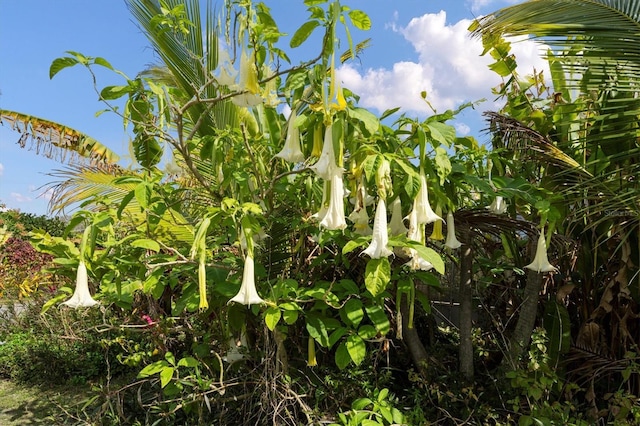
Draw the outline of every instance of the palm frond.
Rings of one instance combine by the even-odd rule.
[[[79,163],[97,165],[114,165],[120,158],[110,149],[89,136],[77,130],[52,121],[18,112],[6,110],[0,110],[0,124],[4,125],[6,123],[15,131],[21,135],[18,143],[21,147],[36,151],[36,153],[63,163]]]

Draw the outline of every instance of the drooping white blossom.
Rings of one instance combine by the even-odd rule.
[[[392,250],[387,247],[388,241],[387,214],[385,200],[381,197],[378,202],[374,219],[372,238],[370,245],[362,253],[366,254],[374,259],[378,259],[382,257],[387,257],[392,254]]]
[[[447,227],[447,237],[444,245],[451,249],[456,249],[458,248],[463,244],[457,240],[455,233],[455,224],[454,219],[453,212],[449,211],[447,215],[446,223]]]
[[[84,261],[82,259],[79,264],[77,272],[76,285],[73,295],[70,299],[62,303],[62,304],[72,308],[87,307],[93,306],[99,303],[92,298],[89,290],[87,269]]]
[[[242,93],[236,96],[232,97],[232,102],[236,105],[242,107],[252,107],[260,104],[263,100],[260,94],[260,88],[258,82],[257,70],[255,64],[255,54],[248,54],[243,48],[240,59],[240,72],[238,88]]]
[[[404,224],[402,213],[402,208],[401,204],[400,197],[396,197],[391,204],[391,208],[392,212],[391,217],[389,224],[390,232],[392,236],[407,234],[408,230]]]
[[[491,212],[495,214],[501,214],[505,213],[507,209],[507,205],[502,196],[496,196],[491,205],[486,208]]]
[[[370,219],[366,207],[361,207],[358,209],[354,209],[348,217],[349,220],[354,223],[354,233],[361,235],[371,235],[373,232],[373,230],[369,224]]]
[[[416,196],[416,203],[413,205],[416,210],[418,223],[425,224],[434,222],[438,220],[442,221],[442,218],[433,211],[429,202],[428,193],[428,189],[426,177],[422,170],[420,174],[420,179],[421,185],[418,193]]]
[[[329,230],[342,230],[347,227],[344,209],[344,195],[345,197],[344,184],[342,178],[342,169],[336,169],[330,180],[331,186],[329,204],[328,209],[320,222],[320,227]]]
[[[328,125],[325,131],[323,146],[321,154],[318,160],[314,165],[310,167],[319,177],[325,180],[330,180],[339,170],[341,174],[344,170],[340,167],[337,166],[333,144],[332,130],[332,126]]]
[[[242,282],[239,292],[231,299],[230,299],[228,303],[235,302],[245,305],[260,304],[265,302],[259,295],[256,288],[255,281],[254,260],[252,255],[248,254],[245,259]]]
[[[533,261],[529,264],[524,267],[535,271],[539,273],[546,272],[552,272],[557,270],[557,268],[550,264],[548,260],[547,247],[543,228],[540,233],[536,248],[536,252]]]
[[[297,163],[304,161],[305,157],[301,149],[300,138],[300,131],[295,125],[295,121],[297,117],[295,109],[293,109],[289,118],[284,148],[275,156],[290,162]]]

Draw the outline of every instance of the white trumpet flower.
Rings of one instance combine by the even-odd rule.
[[[333,175],[335,175],[339,170],[342,175],[343,169],[337,166],[335,156],[333,145],[332,131],[332,127],[330,124],[326,129],[322,151],[318,160],[314,165],[310,167],[320,178],[327,180],[331,180]]]
[[[546,272],[552,272],[557,270],[557,268],[550,264],[548,260],[547,247],[543,228],[540,233],[533,262],[525,266],[525,268],[535,271],[539,273]]]
[[[391,208],[392,212],[391,217],[389,224],[391,235],[395,236],[405,234],[409,231],[404,224],[401,208],[402,209],[400,197],[396,197],[391,204]]]
[[[290,162],[297,163],[304,161],[305,157],[301,149],[300,138],[300,131],[295,125],[295,121],[297,117],[295,109],[293,109],[289,118],[284,148],[275,156]]]
[[[342,230],[347,227],[344,210],[344,184],[342,178],[342,169],[338,169],[330,179],[331,187],[329,206],[320,223],[320,227],[329,230]]]
[[[446,240],[444,245],[451,249],[456,249],[458,248],[463,244],[457,240],[455,233],[455,226],[453,213],[450,210],[447,215],[446,223],[447,227],[447,235]]]
[[[492,213],[497,214],[501,214],[505,213],[507,209],[507,205],[502,196],[496,196],[491,205],[486,208]]]
[[[87,269],[85,263],[81,260],[78,267],[75,291],[70,299],[62,303],[62,304],[72,308],[85,307],[90,307],[99,303],[92,298],[89,290]]]
[[[417,217],[418,223],[425,224],[434,222],[438,220],[442,221],[442,218],[435,213],[432,209],[429,202],[428,193],[428,189],[426,177],[423,171],[421,171],[420,176],[421,185],[418,193],[416,199],[417,203],[414,204],[414,208],[416,208],[417,212]]]
[[[386,206],[384,199],[380,198],[375,212],[373,230],[372,239],[369,247],[362,252],[363,253],[368,255],[374,259],[378,259],[382,257],[387,257],[392,254],[392,250],[387,247],[388,241],[387,219]]]
[[[410,248],[411,257],[409,261],[404,264],[412,270],[418,270],[427,271],[433,269],[433,264],[432,264],[423,258],[419,256],[416,250]]]
[[[239,292],[227,303],[236,302],[244,305],[261,304],[266,302],[258,295],[255,283],[254,260],[252,256],[248,254],[245,259],[242,283]]]
[[[242,93],[232,98],[232,102],[236,105],[242,107],[250,107],[258,105],[262,103],[262,98],[260,95],[260,88],[258,82],[257,70],[254,61],[254,54],[250,55],[243,48],[240,59],[240,68],[239,85],[238,89],[244,93]]]
[[[361,235],[372,235],[373,231],[369,224],[369,218],[368,213],[365,206],[358,209],[354,209],[352,213],[348,217],[349,220],[354,223],[354,233]]]

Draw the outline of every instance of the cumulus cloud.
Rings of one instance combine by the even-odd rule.
[[[32,199],[31,198],[20,193],[14,192],[13,191],[10,195],[11,200],[17,203],[24,203],[32,201]]]
[[[417,56],[415,61],[396,62],[391,68],[360,69],[350,63],[339,68],[339,75],[344,85],[361,96],[360,102],[362,106],[380,111],[399,106],[404,110],[421,114],[429,114],[433,112],[421,96],[421,92],[426,91],[427,99],[438,112],[455,108],[466,102],[474,102],[484,98],[491,101],[496,97],[491,94],[491,88],[500,84],[501,78],[487,68],[493,60],[487,56],[480,56],[483,50],[480,40],[470,38],[468,30],[471,21],[466,18],[450,25],[446,21],[446,11],[433,14],[427,14],[414,18],[405,26],[397,29],[413,47]],[[516,56],[520,74],[529,74],[534,70],[546,69],[545,61],[540,57],[542,51],[540,45],[530,41],[522,41],[512,43],[512,51]],[[490,103],[482,105],[481,109],[492,109],[496,107]]]

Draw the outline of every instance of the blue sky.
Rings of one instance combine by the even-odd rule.
[[[128,154],[129,137],[124,131],[121,120],[113,114],[95,115],[103,107],[93,89],[89,72],[79,67],[65,70],[50,81],[48,73],[51,62],[68,50],[105,58],[115,67],[131,77],[155,60],[146,40],[134,23],[123,0],[0,0],[0,109],[13,110],[65,124],[90,135],[124,156]],[[343,84],[361,96],[361,105],[377,113],[399,105],[408,114],[423,117],[430,113],[419,95],[422,90],[427,90],[431,102],[439,111],[455,107],[464,102],[488,98],[479,110],[495,108],[489,89],[501,81],[487,69],[488,59],[479,57],[482,50],[478,41],[469,39],[466,29],[473,18],[512,4],[514,0],[343,0],[342,4],[369,13],[373,26],[371,31],[354,35],[356,41],[371,37],[372,45],[361,56],[359,61],[344,66],[338,71]],[[65,166],[16,145],[19,135],[6,126],[0,126],[0,203],[24,212],[43,214],[47,213],[48,195],[42,187],[56,179],[47,174]],[[291,35],[307,16],[302,0],[266,0],[281,30]],[[513,46],[522,70],[530,71],[534,65],[539,69],[543,63],[538,56],[538,50],[530,41]],[[456,124],[461,134],[470,134],[482,140],[482,122],[478,111],[469,110],[462,115]],[[318,47],[306,44],[291,55],[295,62],[316,56]],[[98,87],[123,83],[118,77],[109,73],[100,73]],[[289,46],[286,37],[282,45]]]

